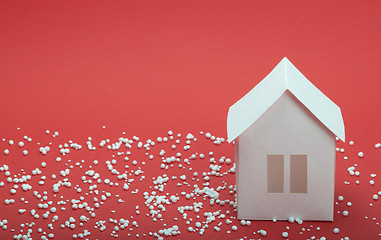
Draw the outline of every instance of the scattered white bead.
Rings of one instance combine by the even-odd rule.
[[[261,236],[265,237],[267,234],[268,233],[264,230],[260,230],[259,233]]]

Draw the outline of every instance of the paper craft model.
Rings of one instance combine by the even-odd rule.
[[[235,140],[235,149],[238,219],[267,220],[287,220],[291,217],[306,220],[333,221],[334,207],[335,161],[335,150],[336,136],[345,142],[345,133],[343,120],[340,108],[311,83],[288,59],[284,58],[264,79],[240,100],[230,107],[227,122],[228,142]]]

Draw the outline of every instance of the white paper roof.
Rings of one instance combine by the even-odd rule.
[[[287,89],[329,129],[329,130],[343,141],[345,141],[345,131],[344,124],[340,108],[326,96],[305,77],[285,56],[281,61],[267,76],[242,98],[229,108],[227,123],[228,142],[232,142],[258,119]]]

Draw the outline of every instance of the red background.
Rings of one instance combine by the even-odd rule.
[[[106,125],[107,136],[117,136],[122,130],[131,135],[138,135],[144,139],[166,134],[168,130],[184,133],[188,132],[209,131],[219,136],[226,137],[226,120],[228,107],[244,95],[269,73],[285,55],[314,84],[341,108],[346,128],[347,139],[357,142],[352,154],[354,160],[358,150],[366,154],[361,164],[361,173],[364,179],[359,186],[343,186],[343,182],[349,179],[346,169],[356,161],[343,163],[341,156],[337,163],[337,191],[342,195],[351,195],[354,206],[350,218],[339,228],[352,239],[376,239],[381,230],[374,222],[363,219],[367,214],[380,215],[380,208],[369,208],[372,192],[381,190],[379,183],[372,187],[368,187],[369,173],[376,172],[381,173],[380,151],[373,148],[381,136],[380,66],[381,60],[381,1],[281,1],[270,3],[265,1],[62,1],[2,1],[0,5],[0,101],[1,117],[0,138],[9,138],[18,135],[39,136],[46,129],[57,129],[65,138],[83,142],[89,136],[102,138],[101,126]],[[246,229],[248,235],[258,229],[254,225],[269,226],[277,232],[284,228],[285,223],[274,224],[266,222],[258,222]],[[33,168],[42,160],[36,159],[26,163],[19,160],[8,164],[16,167]],[[233,153],[231,146],[225,145],[220,152],[232,157]],[[326,228],[328,238],[340,237],[331,234],[334,224]],[[365,201],[362,207],[356,206],[355,201]],[[16,127],[21,127],[23,132],[16,133]],[[182,238],[193,236],[183,232]],[[343,216],[335,216],[337,222]]]

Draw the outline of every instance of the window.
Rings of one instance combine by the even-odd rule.
[[[282,155],[269,155],[267,156],[268,168],[268,192],[271,193],[283,193],[284,191],[284,156]]]
[[[290,172],[289,170],[290,176],[289,180],[290,188],[290,193],[307,193],[307,154],[294,154],[290,156],[289,160]],[[268,193],[284,193],[284,169],[285,164],[284,155],[276,154],[268,154],[267,157],[267,174],[268,172],[267,181],[267,185]]]
[[[290,192],[293,193],[307,193],[307,155],[303,154],[305,155],[291,155],[290,158]]]

